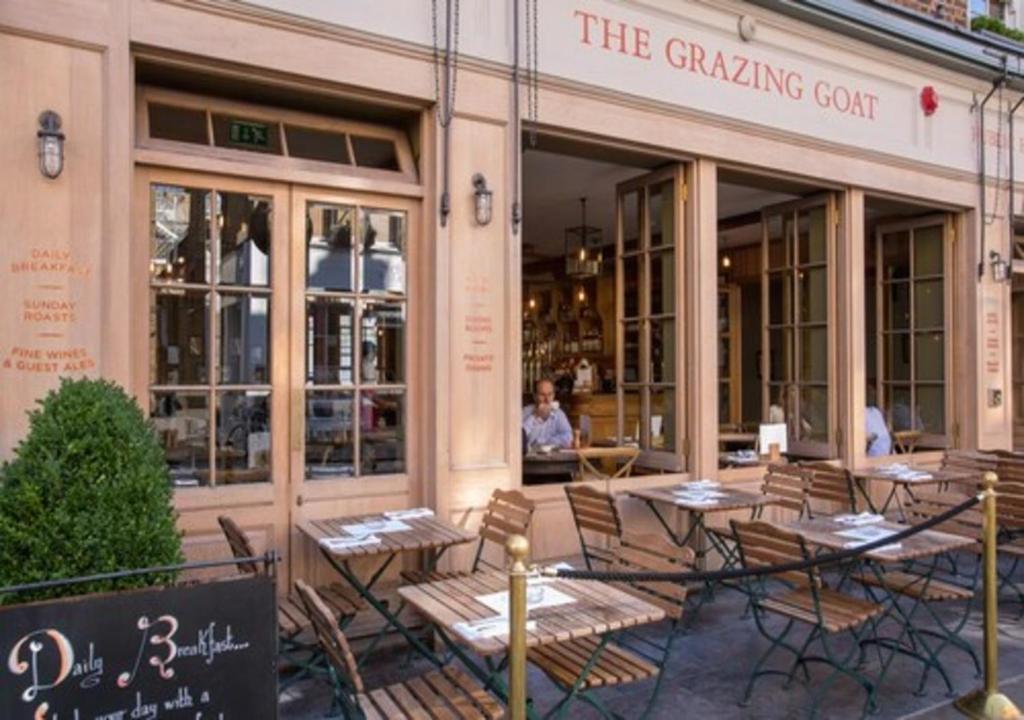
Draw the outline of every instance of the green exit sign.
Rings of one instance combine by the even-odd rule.
[[[267,124],[248,121],[233,120],[230,122],[229,135],[230,142],[233,144],[264,148],[269,146],[269,128]]]

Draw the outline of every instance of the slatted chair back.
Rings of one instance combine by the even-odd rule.
[[[950,449],[945,451],[941,464],[942,470],[977,473],[980,481],[980,475],[988,471],[998,471],[1000,464],[1000,458],[996,452],[985,450],[964,450]]]
[[[339,627],[337,621],[324,601],[314,589],[300,578],[296,583],[296,589],[311,622],[321,648],[342,685],[355,694],[362,694],[365,689],[356,659],[343,632]]]
[[[964,502],[964,496],[951,493],[920,493],[904,508],[908,523],[919,524],[937,516]],[[977,540],[978,544],[975,549],[980,550],[983,539],[983,515],[979,506],[974,506],[931,529]]]
[[[235,558],[241,558],[254,557],[256,553],[247,536],[234,520],[227,516],[223,515],[218,517],[218,522],[223,532]],[[257,575],[261,573],[259,565],[251,561],[237,563],[238,567],[242,573]]]
[[[777,566],[807,560],[810,556],[803,537],[797,534],[760,520],[740,521],[734,519],[730,521],[740,554],[741,562],[744,568],[751,569]],[[788,571],[771,575],[770,577],[780,580],[795,588],[810,587],[814,590],[820,586],[819,577],[815,568],[804,570]]]
[[[847,469],[822,462],[801,463],[802,467],[812,472],[808,489],[808,514],[813,517],[816,508],[825,505],[829,514],[836,512],[855,512],[855,503],[852,477]]]
[[[640,533],[625,533],[614,553],[613,569],[628,571],[683,572],[693,569],[695,554],[691,548],[678,546],[669,542],[660,535]],[[682,618],[687,592],[685,584],[676,582],[661,582],[631,581],[624,589],[663,609],[669,618],[677,621]]]
[[[527,536],[535,509],[535,503],[528,499],[520,491],[496,489],[493,493],[481,522],[480,533],[480,541],[477,546],[476,554],[472,568],[474,572],[480,569],[481,565],[504,571],[504,566],[488,560],[484,556],[485,544],[490,543],[496,548],[496,557],[504,559],[506,543],[509,537],[515,535]]]
[[[1002,529],[1016,534],[1024,530],[1024,482],[1003,480],[1001,475],[996,487],[997,493],[997,516],[999,525]]]
[[[588,540],[585,533],[590,532],[606,539],[614,547],[622,536],[622,523],[615,499],[611,494],[600,491],[584,484],[569,484],[564,487],[578,532],[585,563],[589,569],[593,559],[607,564],[614,562],[614,555],[609,551]]]
[[[776,506],[796,514],[800,518],[807,512],[807,492],[813,472],[794,465],[774,465],[769,465],[762,486],[762,493],[774,496],[780,499]]]

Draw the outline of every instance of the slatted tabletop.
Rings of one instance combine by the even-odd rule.
[[[412,529],[393,532],[373,532],[382,542],[373,544],[326,550],[338,560],[417,550],[437,549],[473,541],[478,537],[476,532],[461,528],[435,516],[400,519]],[[360,524],[372,519],[382,519],[380,514],[369,514],[300,523],[299,530],[316,543],[323,539],[348,536],[341,526]]]
[[[977,540],[963,536],[932,530],[926,530],[901,541],[899,548],[887,549],[880,548],[865,554],[870,559],[881,562],[899,562],[917,559],[973,546]],[[808,543],[831,550],[842,550],[853,539],[835,534],[853,528],[849,525],[840,523],[831,518],[817,518],[812,520],[801,520],[782,526],[803,536]],[[885,521],[862,527],[879,528],[899,532],[907,529],[906,525]]]
[[[682,489],[680,485],[635,489],[628,491],[628,495],[638,499],[652,501],[672,505],[693,513],[707,513],[722,512],[753,508],[778,503],[780,499],[772,495],[731,489],[724,487],[706,488],[710,491],[721,492],[725,497],[715,498],[715,503],[693,502],[683,497],[673,494],[674,490]]]
[[[624,591],[602,582],[543,578],[544,585],[574,598],[574,602],[558,606],[530,609],[528,620],[536,622],[535,630],[527,632],[527,647],[536,647],[595,635],[627,627],[658,621],[665,617],[664,610]],[[471,576],[399,588],[399,592],[406,601],[439,626],[454,640],[471,648],[480,655],[494,655],[506,652],[508,644],[507,633],[492,637],[470,639],[459,633],[453,626],[458,623],[496,617],[494,610],[475,599],[479,596],[508,590],[508,576],[501,573],[479,573]]]
[[[881,472],[881,467],[857,469],[851,473],[855,480],[908,486],[935,485],[946,483],[959,483],[970,484],[979,483],[981,479],[980,472],[967,470],[929,469],[910,467],[912,471],[918,470],[929,473],[932,477],[919,479],[909,478],[901,478],[897,475]]]

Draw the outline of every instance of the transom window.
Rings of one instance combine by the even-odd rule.
[[[150,184],[150,415],[163,443],[173,484],[181,486],[268,482],[270,478],[270,309],[271,303],[270,254],[273,201],[268,197],[211,188]]]
[[[407,364],[405,343],[407,319],[406,254],[408,220],[405,211],[311,201],[306,204],[305,466],[307,479],[405,473],[406,465]]]

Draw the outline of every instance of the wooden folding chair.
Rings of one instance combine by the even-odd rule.
[[[803,468],[811,471],[807,492],[807,516],[813,518],[816,512],[820,515],[826,515],[849,512],[856,512],[856,507],[852,477],[848,470],[823,462],[806,462],[799,465]],[[815,501],[825,506],[826,511],[822,512],[815,509]]]
[[[281,657],[286,667],[294,664],[295,669],[280,685],[281,692],[294,682],[309,676],[317,666],[317,655],[316,644],[302,641],[299,636],[310,627],[310,622],[300,602],[290,595],[277,600],[277,615]],[[321,591],[339,625],[347,624],[365,604],[354,592],[336,583],[325,587]],[[229,516],[218,516],[218,522],[235,558],[252,557],[256,554],[246,534]],[[263,571],[257,564],[249,561],[242,561],[237,564],[240,571],[247,574],[259,574]]]
[[[783,675],[787,688],[800,668],[809,682],[808,664],[813,662],[827,664],[833,670],[824,681],[817,685],[809,716],[815,717],[819,705],[836,679],[845,676],[857,682],[866,692],[864,712],[875,709],[876,684],[858,669],[861,642],[874,627],[874,619],[885,611],[881,605],[824,587],[816,568],[775,574],[771,578],[782,583],[782,590],[769,592],[769,585],[763,577],[749,581],[757,629],[771,644],[755,663],[741,702],[745,707],[749,702],[757,679],[767,675]],[[762,521],[739,522],[732,520],[743,566],[751,569],[809,560],[811,555],[802,536]],[[764,669],[765,664],[781,648],[794,657],[788,670]],[[796,623],[811,627],[810,631],[799,648],[786,640]],[[835,645],[835,637],[847,633],[853,636],[853,647],[842,651]],[[773,632],[766,622],[768,615],[782,616],[786,623],[780,632]],[[811,655],[807,652],[816,641],[820,646],[822,655]]]
[[[400,576],[409,584],[417,584],[466,576],[484,569],[505,570],[504,563],[494,562],[491,558],[504,558],[506,541],[513,535],[528,536],[529,530],[535,510],[535,503],[516,490],[508,490],[496,489],[492,494],[480,526],[480,539],[477,545],[472,565],[470,571],[449,571],[425,570],[403,571]],[[487,545],[491,548],[488,558]]]
[[[588,569],[593,569],[592,562],[596,560],[608,566],[615,562],[614,549],[622,536],[622,523],[615,499],[611,494],[599,491],[588,485],[570,484],[564,487],[579,537],[584,561]],[[604,548],[588,539],[585,535],[588,531],[608,540],[610,548]]]
[[[682,621],[687,590],[681,583],[661,582],[629,582],[617,584],[620,588],[664,609],[670,624],[668,632],[651,637],[652,633],[637,629],[623,630],[612,639],[589,637],[529,649],[529,661],[545,672],[566,694],[563,704],[575,697],[591,705],[606,717],[613,716],[592,691],[604,687],[617,686],[656,677],[655,685],[641,717],[646,717],[654,707],[664,678],[664,670],[676,638],[682,631]],[[694,554],[690,548],[680,548],[659,535],[647,534],[625,535],[613,551],[611,569],[628,571],[682,572],[693,568]]]
[[[312,624],[317,639],[326,658],[334,690],[334,705],[341,708],[342,717],[372,720],[439,720],[443,718],[461,718],[465,720],[494,720],[505,716],[503,707],[468,674],[452,666],[445,666],[410,679],[373,690],[367,691],[346,637],[335,621],[331,610],[317,591],[300,579],[295,586]]]

